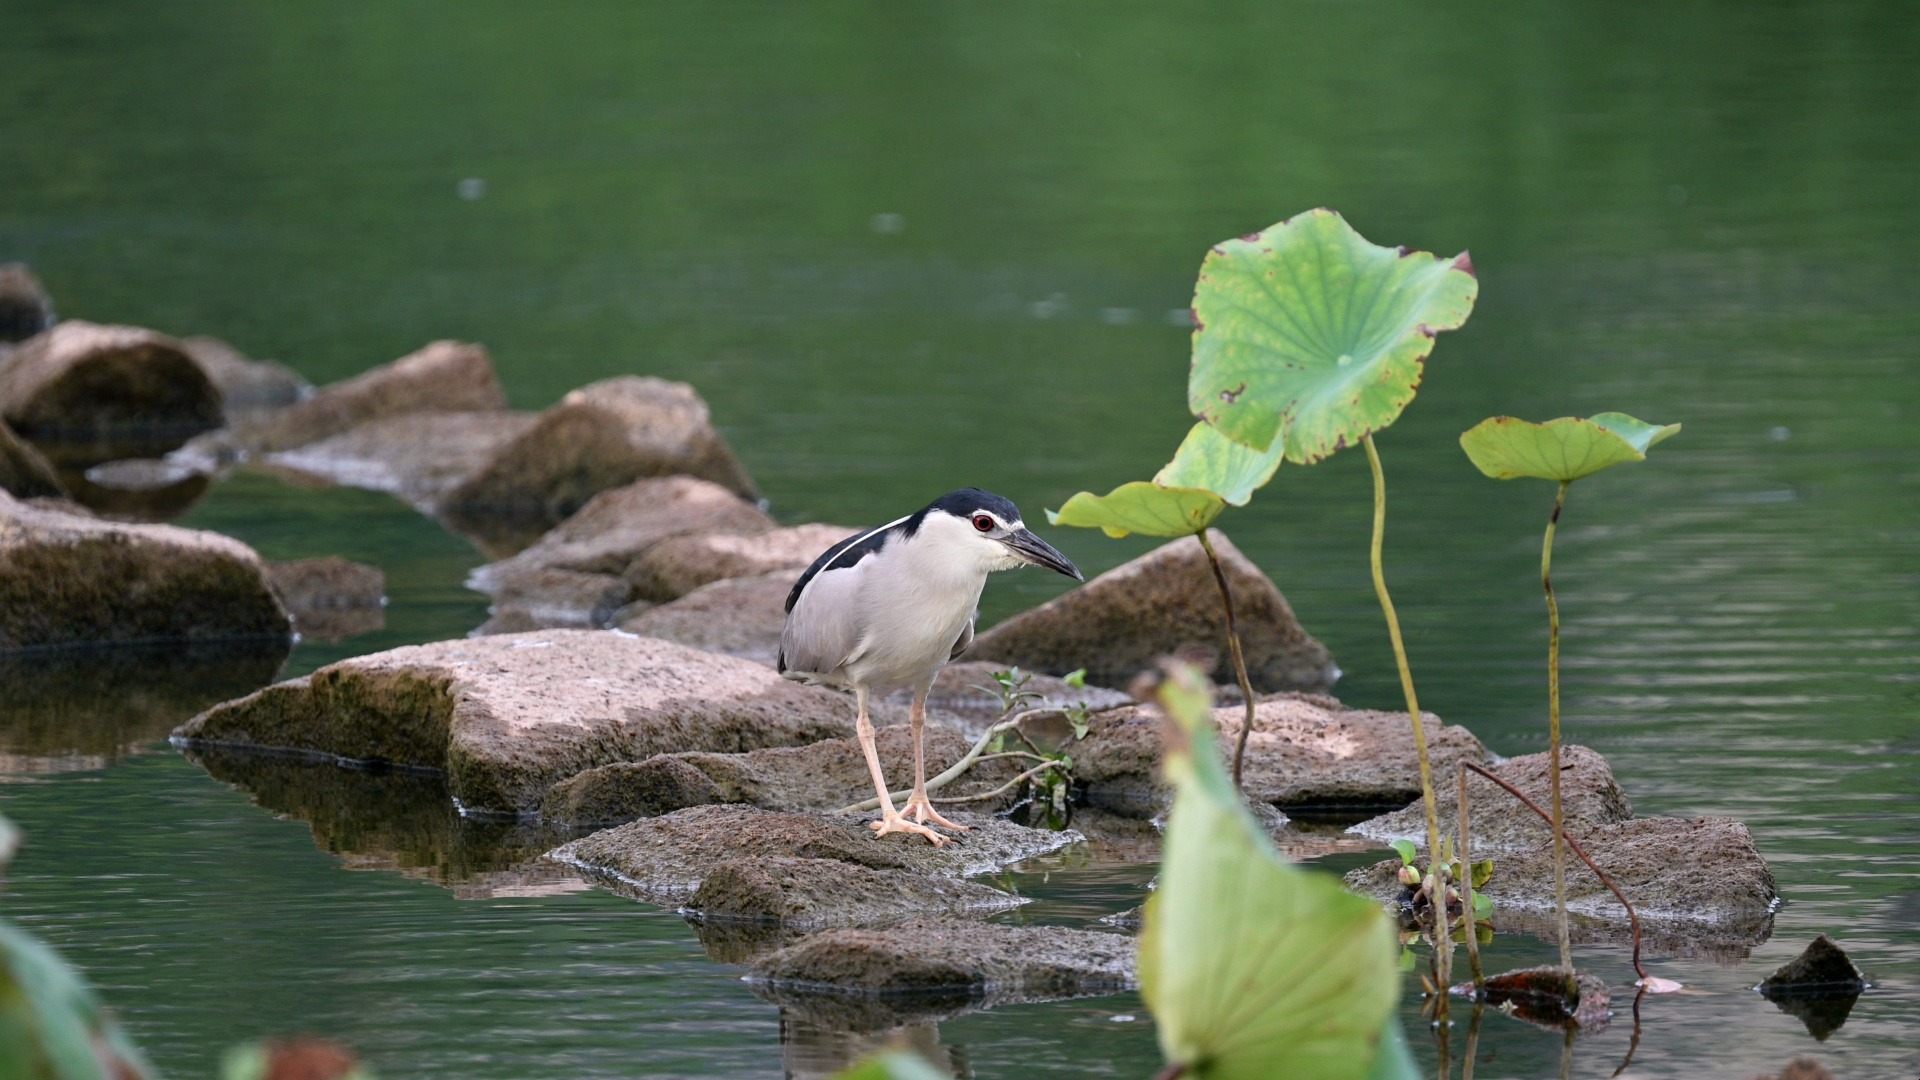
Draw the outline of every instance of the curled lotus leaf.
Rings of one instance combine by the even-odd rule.
[[[1510,417],[1492,417],[1476,425],[1460,437],[1461,446],[1475,466],[1486,475],[1499,480],[1526,477],[1565,482],[1577,480],[1622,463],[1643,460],[1651,447],[1681,431],[1681,424],[1661,425],[1649,424],[1622,413],[1608,411],[1589,418],[1562,417],[1539,424]]]
[[[1392,423],[1414,397],[1436,333],[1461,327],[1472,311],[1479,286],[1466,253],[1450,258],[1370,244],[1334,211],[1323,209],[1303,213],[1258,233],[1216,245],[1203,262],[1195,290],[1193,354],[1189,385],[1189,410],[1235,441],[1262,450],[1283,440],[1287,461],[1312,464]]]
[[[1159,537],[1180,537],[1201,533],[1227,506],[1223,499],[1212,491],[1188,488],[1168,488],[1154,482],[1136,481],[1121,485],[1103,497],[1082,491],[1069,498],[1059,511],[1047,510],[1050,524],[1101,529],[1110,537],[1118,539],[1133,533]]]
[[[1192,665],[1177,665],[1160,687],[1159,701],[1168,718],[1163,772],[1176,793],[1166,831],[1159,889],[1147,901],[1139,951],[1140,993],[1152,1011],[1163,1054],[1196,1080],[1253,1080],[1274,1075],[1274,1062],[1285,1062],[1288,1075],[1329,1078],[1412,1075],[1391,1048],[1400,985],[1396,928],[1377,904],[1344,891],[1335,876],[1285,863],[1238,797],[1215,749],[1211,689]]]
[[[1268,482],[1281,464],[1283,447],[1279,440],[1263,452],[1233,441],[1205,422],[1195,424],[1183,441],[1172,460],[1157,473],[1152,482],[1163,487],[1197,489],[1214,493],[1231,506],[1245,506],[1253,493]]]

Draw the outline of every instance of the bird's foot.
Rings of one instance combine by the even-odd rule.
[[[902,816],[909,817],[922,824],[929,824],[956,831],[969,831],[972,827],[954,822],[944,817],[934,810],[929,799],[923,790],[913,794],[901,808]]]
[[[924,825],[908,821],[900,812],[885,812],[881,820],[869,822],[868,826],[877,837],[896,832],[922,836],[938,847],[950,842],[949,838]]]

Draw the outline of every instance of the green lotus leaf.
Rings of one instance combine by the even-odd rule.
[[[1281,464],[1283,447],[1279,439],[1264,453],[1233,441],[1205,422],[1195,424],[1183,441],[1172,460],[1155,475],[1153,482],[1161,487],[1196,489],[1215,493],[1228,504],[1242,507],[1251,499],[1253,492],[1267,483]]]
[[[1460,436],[1460,444],[1474,464],[1486,475],[1500,480],[1524,477],[1570,482],[1625,462],[1643,460],[1651,447],[1678,432],[1682,425],[1652,425],[1621,413],[1600,413],[1590,419],[1564,417],[1538,424],[1510,417],[1494,417],[1483,421]]]
[[[1217,244],[1202,263],[1194,299],[1195,328],[1188,398],[1191,411],[1235,441],[1260,450],[1283,438],[1287,461],[1313,463],[1392,423],[1414,396],[1436,333],[1461,327],[1471,313],[1479,286],[1466,253],[1451,259],[1370,244],[1332,210],[1305,212],[1260,233]]]
[[[1047,510],[1050,524],[1101,529],[1110,537],[1118,539],[1133,533],[1162,537],[1192,536],[1204,530],[1226,507],[1222,497],[1208,490],[1165,487],[1155,483],[1136,481],[1121,485],[1103,497],[1082,491],[1069,498],[1059,511]]]
[[[1396,930],[1379,905],[1344,891],[1336,877],[1285,863],[1242,804],[1215,751],[1209,686],[1191,666],[1182,666],[1161,686],[1160,703],[1170,717],[1163,770],[1176,795],[1164,840],[1160,885],[1146,905],[1138,968],[1142,995],[1154,1015],[1163,1054],[1195,1080],[1253,1080],[1273,1076],[1276,1062],[1285,1062],[1287,1075],[1320,1078],[1367,1078],[1393,1025],[1400,984]]]

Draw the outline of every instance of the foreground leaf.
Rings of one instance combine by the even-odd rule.
[[[1152,482],[1166,488],[1196,489],[1215,493],[1228,504],[1242,507],[1251,499],[1253,492],[1267,483],[1281,464],[1284,446],[1278,439],[1267,451],[1258,451],[1227,438],[1208,423],[1195,424],[1183,441],[1172,460],[1157,473]]]
[[[1367,1077],[1379,1051],[1399,994],[1398,946],[1393,927],[1377,904],[1345,892],[1335,877],[1285,864],[1242,805],[1214,748],[1210,689],[1191,666],[1184,666],[1162,686],[1161,704],[1169,716],[1165,773],[1177,794],[1166,832],[1159,887],[1147,902],[1139,958],[1141,994],[1155,1016],[1162,1052],[1192,1077],[1219,1080],[1270,1077],[1283,1061],[1286,1075],[1307,1078]]]
[[[876,1055],[836,1075],[833,1080],[951,1080],[945,1073],[936,1070],[917,1054],[902,1050],[891,1050]]]
[[[1217,244],[1203,262],[1194,298],[1195,331],[1189,389],[1189,410],[1235,441],[1263,451],[1282,437],[1287,461],[1313,463],[1392,423],[1414,396],[1436,333],[1460,327],[1470,315],[1479,287],[1466,254],[1451,259],[1370,244],[1332,210],[1307,211],[1257,234]]]
[[[114,1024],[101,1011],[91,992],[57,954],[31,935],[0,920],[0,1077],[23,1080],[104,1080],[105,1076],[139,1078],[152,1073]]]
[[[1460,436],[1460,444],[1472,462],[1486,475],[1500,480],[1527,477],[1564,482],[1577,480],[1622,463],[1643,460],[1649,448],[1678,432],[1682,425],[1651,425],[1620,412],[1601,413],[1589,419],[1564,417],[1538,424],[1510,417],[1494,417],[1483,421]]]
[[[1118,539],[1133,533],[1159,537],[1180,537],[1200,533],[1224,510],[1226,504],[1219,495],[1207,490],[1165,487],[1155,483],[1137,481],[1122,485],[1103,497],[1083,491],[1069,498],[1059,511],[1047,511],[1049,522],[1055,525],[1101,528],[1108,536]]]

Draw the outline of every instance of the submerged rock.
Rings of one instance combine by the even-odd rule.
[[[1246,753],[1245,790],[1249,797],[1284,808],[1398,806],[1420,795],[1418,759],[1406,713],[1350,709],[1331,697],[1305,694],[1279,694],[1259,700]],[[1168,794],[1159,777],[1162,719],[1156,709],[1128,707],[1095,714],[1086,737],[1071,748],[1076,781],[1085,785],[1087,802],[1100,808],[1150,817],[1168,804]],[[1471,732],[1426,713],[1424,728],[1435,775],[1449,774],[1459,758],[1486,764],[1491,755]],[[1215,708],[1214,716],[1223,752],[1231,753],[1244,713],[1242,705]]]
[[[269,465],[337,484],[388,493],[405,500],[424,512],[433,513],[439,499],[471,473],[478,464],[517,436],[533,422],[532,414],[509,411],[483,412],[423,412],[384,417],[363,423],[339,434],[265,457]]]
[[[58,465],[77,468],[125,457],[158,456],[198,434],[220,427],[224,415],[220,392],[176,340],[151,330],[68,320],[22,343],[0,363],[0,418],[37,445]]]
[[[1827,935],[1821,934],[1796,958],[1775,971],[1755,988],[1783,1011],[1800,1019],[1814,1038],[1823,1042],[1844,1024],[1855,1001],[1869,986],[1865,976],[1846,953]]]
[[[501,518],[525,523],[536,534],[570,517],[597,494],[644,478],[685,475],[712,482],[751,502],[760,498],[758,489],[710,421],[707,405],[688,384],[625,375],[571,391],[446,495],[439,506],[439,512],[461,530],[496,527]]]
[[[243,543],[217,534],[168,526],[118,523],[30,504],[0,493],[0,651],[68,645],[263,638],[280,640],[290,636],[289,617],[269,585],[261,559]]]
[[[595,766],[684,750],[740,751],[770,746],[800,745],[850,733],[853,711],[844,695],[792,683],[755,664],[655,640],[604,632],[556,630],[412,646],[346,660],[204,712],[175,731],[176,743],[250,746],[302,751],[357,762],[381,762],[446,772],[452,797],[470,811],[532,813],[551,784]]]
[[[1093,579],[1078,589],[1000,623],[977,636],[964,659],[1000,662],[1059,676],[1083,667],[1090,682],[1121,687],[1160,658],[1197,645],[1219,657],[1211,676],[1216,682],[1235,682],[1227,651],[1223,611],[1211,567],[1197,538],[1178,539]],[[1217,531],[1212,539],[1233,593],[1236,617],[1251,683],[1257,692],[1327,689],[1340,674],[1327,650],[1300,626],[1286,600],[1268,578]]]
[[[1622,822],[1633,817],[1629,803],[1602,755],[1583,746],[1567,745],[1562,748],[1562,808],[1564,828],[1575,836],[1600,825]],[[1470,841],[1476,859],[1501,852],[1532,849],[1550,839],[1550,825],[1528,808],[1489,780],[1469,773]],[[1423,808],[1417,799],[1406,808],[1353,825],[1350,832],[1385,843],[1404,838],[1424,850],[1426,840]],[[1490,769],[1544,808],[1550,806],[1549,754],[1540,753],[1510,759]],[[1453,769],[1435,771],[1436,802],[1443,836],[1458,838],[1458,786]]]
[[[1803,1056],[1792,1059],[1778,1074],[1756,1076],[1752,1080],[1836,1080],[1835,1075],[1817,1060],[1809,1056]]]
[[[0,490],[19,498],[64,498],[67,493],[50,462],[30,444],[20,439],[4,421],[0,419]]]
[[[1590,1034],[1603,1030],[1610,1020],[1608,987],[1599,978],[1585,971],[1575,970],[1575,997],[1569,1002],[1562,970],[1555,966],[1540,966],[1490,975],[1478,992],[1480,1000],[1530,1024],[1555,1030],[1571,1028]],[[1472,994],[1475,990],[1470,984],[1465,989]]]
[[[832,859],[774,857],[724,860],[711,869],[686,907],[702,919],[771,922],[802,929],[850,926],[880,926],[922,916],[984,914],[1010,910],[1029,901],[985,886],[950,878],[873,869]]]
[[[55,325],[55,318],[52,300],[37,277],[25,263],[0,263],[0,346],[28,339]]]
[[[886,929],[844,929],[819,932],[753,963],[746,978],[763,994],[782,1001],[789,995],[821,994],[888,999],[892,1002],[985,1001],[994,1004],[1041,1001],[1118,992],[1134,987],[1135,941],[1126,935],[1050,926],[1010,926],[922,919]]]
[[[546,567],[530,566],[501,573],[491,581],[490,619],[473,632],[473,637],[549,628],[604,628],[630,600],[630,587],[620,576]]]
[[[588,770],[554,785],[545,795],[541,811],[543,818],[579,825],[620,823],[699,805],[734,802],[781,811],[828,811],[872,798],[875,790],[857,739],[835,738],[795,747],[779,747],[734,754],[695,752],[657,755],[644,761],[615,763]],[[911,785],[913,757],[911,729],[902,723],[878,728],[874,737],[883,772],[898,789]],[[927,774],[931,779],[958,761],[969,750],[969,742],[955,731],[934,724],[925,728],[924,747]],[[1020,771],[1006,759],[977,763],[966,775],[934,795],[939,798],[986,792],[1003,785]],[[1012,794],[968,806],[971,810],[990,812],[1011,804]]]
[[[639,599],[662,603],[680,598],[705,585],[721,580],[783,574],[790,588],[801,572],[830,547],[856,532],[843,526],[808,524],[748,534],[725,532],[678,536],[653,545],[632,562],[624,573]]]
[[[304,378],[287,366],[275,362],[250,359],[225,341],[209,336],[192,336],[181,340],[180,345],[220,391],[229,420],[237,414],[292,406],[312,393],[313,388]]]
[[[343,381],[328,384],[291,407],[266,414],[191,443],[179,452],[184,460],[210,468],[240,458],[267,454],[313,443],[374,420],[403,414],[445,412],[499,412],[507,406],[487,351],[480,345],[438,340],[416,352]]]
[[[791,590],[795,574],[782,572],[761,576],[720,580],[704,585],[671,602],[656,606],[638,601],[615,616],[622,631],[669,640],[693,647],[740,657],[771,667],[775,667],[785,623],[784,601]]]
[[[952,812],[946,815],[973,828],[961,842],[935,847],[922,838],[897,833],[878,838],[867,828],[865,815],[794,815],[734,804],[697,806],[603,830],[555,849],[549,857],[620,885],[620,891],[651,902],[679,903],[693,896],[715,864],[728,859],[756,860],[775,857],[828,859],[878,870],[897,870],[942,877],[974,877],[1078,842],[1078,833],[1030,829],[996,818]]]
[[[1634,904],[1643,924],[1678,932],[1767,933],[1778,897],[1770,870],[1755,849],[1745,825],[1728,819],[1645,818],[1599,826],[1572,836]],[[1495,903],[1495,926],[1506,926],[1509,916],[1553,912],[1551,849],[1544,838],[1536,847],[1496,855],[1494,876],[1481,891]],[[1607,924],[1627,925],[1626,911],[1578,857],[1568,852],[1565,857],[1568,912]],[[1400,864],[1397,858],[1349,872],[1345,880],[1351,890],[1385,900],[1399,900],[1405,892],[1396,877]]]
[[[494,596],[518,588],[523,595],[535,590],[515,582],[528,582],[533,573],[555,570],[617,576],[650,547],[675,536],[703,532],[759,533],[775,527],[770,517],[719,485],[688,477],[643,480],[596,495],[579,511],[517,555],[481,567],[470,576],[469,587]],[[630,595],[630,587],[622,581],[622,595]]]
[[[380,629],[385,625],[385,578],[380,568],[351,562],[335,556],[268,564],[268,578],[293,619],[295,630],[304,638],[334,641]]]

